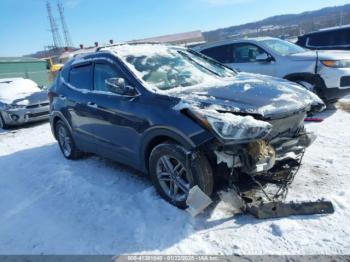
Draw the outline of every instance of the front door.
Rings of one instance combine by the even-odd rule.
[[[135,108],[138,104],[137,99],[119,94],[108,87],[106,80],[112,78],[123,78],[126,85],[130,85],[124,74],[119,68],[117,64],[105,61],[96,61],[94,67],[94,97],[89,106],[95,110],[94,132],[97,142],[97,149],[100,154],[125,163],[133,165],[137,158],[139,150],[138,145],[140,138],[140,126],[144,125],[145,121],[131,112],[136,112]]]
[[[257,61],[257,56],[265,53],[269,56],[264,50],[257,46],[253,44],[249,43],[238,43],[233,45],[233,55],[232,62],[227,64],[228,66],[241,72],[247,72],[274,76],[276,72],[276,68],[275,61]]]

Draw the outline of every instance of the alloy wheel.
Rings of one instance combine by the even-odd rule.
[[[72,141],[65,127],[63,126],[59,126],[58,131],[58,138],[60,145],[62,149],[63,154],[67,157],[68,157],[71,155],[72,151]]]
[[[171,156],[165,155],[160,157],[158,161],[156,166],[156,170],[157,178],[165,194],[173,201],[183,201],[187,199],[188,194],[190,187],[190,180],[188,177],[188,173],[186,169],[182,163],[177,159]]]

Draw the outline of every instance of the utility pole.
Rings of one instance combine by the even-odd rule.
[[[52,12],[51,5],[49,1],[46,1],[46,6],[48,14],[48,16],[50,24],[50,30],[52,35],[54,48],[58,48],[62,47],[62,42],[58,29],[56,22],[52,14]]]
[[[67,47],[72,47],[73,45],[73,43],[69,32],[68,27],[66,23],[64,13],[64,9],[62,4],[60,0],[58,0],[57,3],[57,7],[59,12],[61,23],[62,28],[65,41],[66,48]]]

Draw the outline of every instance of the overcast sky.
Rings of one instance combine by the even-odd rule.
[[[62,0],[65,9],[66,19],[73,41],[77,47],[80,43],[91,46],[95,41],[106,43],[110,39],[121,41],[195,30],[208,30],[256,21],[270,16],[291,13],[299,13],[305,11],[314,10],[329,6],[341,5],[350,3],[349,0],[244,0],[97,0]],[[16,56],[31,53],[42,49],[47,45],[52,44],[52,38],[49,29],[49,24],[46,11],[45,0],[0,0],[0,56]],[[53,7],[54,14],[57,18],[56,0],[50,0]]]

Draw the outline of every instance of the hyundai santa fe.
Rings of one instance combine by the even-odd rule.
[[[311,110],[321,110],[325,106],[316,95],[291,82],[270,77],[237,72],[203,55],[182,47],[154,44],[139,43],[135,44],[121,44],[99,48],[96,52],[77,55],[65,64],[49,91],[50,107],[50,121],[53,133],[64,156],[69,159],[77,159],[84,152],[94,153],[130,166],[144,173],[148,173],[156,189],[163,198],[181,208],[185,208],[189,192],[193,187],[198,186],[208,197],[212,194],[216,178],[235,175],[239,177],[265,175],[285,159],[301,154],[314,140],[314,135],[305,131],[303,123],[306,113]]]

